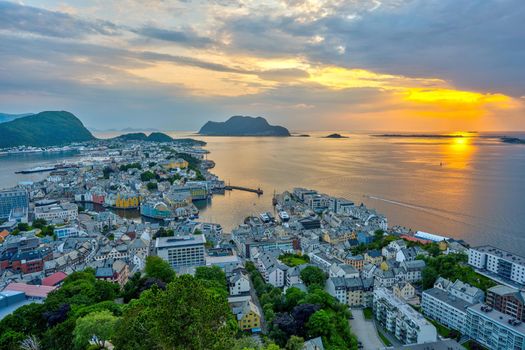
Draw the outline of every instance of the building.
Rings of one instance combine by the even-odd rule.
[[[48,294],[57,289],[57,286],[30,285],[25,283],[10,283],[4,288],[3,292],[8,291],[16,291],[25,293],[26,297],[30,300],[42,300],[47,298]]]
[[[229,294],[233,296],[238,295],[249,292],[250,290],[250,283],[249,276],[246,274],[240,271],[239,271],[229,278]]]
[[[467,308],[474,304],[453,296],[447,291],[437,288],[432,288],[424,291],[422,294],[421,306],[424,314],[442,324],[463,334],[466,334],[467,322]]]
[[[60,204],[53,204],[44,206],[40,206],[36,207],[34,211],[35,219],[43,219],[49,222],[62,222],[66,221],[70,222],[76,220],[78,217],[78,205],[71,203],[64,203]]]
[[[521,321],[493,309],[493,308],[480,303],[472,306],[467,309],[467,335],[486,347],[492,350],[505,350],[509,349],[516,350],[525,350],[525,324]]]
[[[170,264],[173,268],[177,268],[191,266],[201,266],[205,265],[205,246],[206,240],[203,234],[199,235],[192,235],[169,237],[161,237],[156,239],[155,246],[155,253]]]
[[[487,290],[486,303],[488,306],[492,307],[496,310],[525,322],[525,314],[524,310],[525,302],[525,292],[503,285],[497,285]]]
[[[382,348],[385,350],[465,350],[465,347],[464,347],[456,341],[451,339],[446,339],[442,340],[439,340],[435,342],[421,344],[417,344],[405,345],[394,347]]]
[[[261,325],[261,315],[259,310],[255,304],[251,300],[247,300],[237,303],[233,303],[230,305],[234,314],[235,314],[240,329],[244,331],[249,331],[256,332],[260,331]]]
[[[322,341],[322,337],[318,337],[311,339],[304,342],[302,350],[323,350],[325,349]]]
[[[149,201],[144,203],[141,203],[140,208],[140,212],[142,216],[158,219],[164,219],[169,218],[172,214],[170,208],[165,203],[161,202],[153,202]]]
[[[139,195],[135,193],[118,193],[115,199],[114,205],[111,205],[116,208],[123,209],[130,209],[137,208],[141,205],[140,204],[142,197]]]
[[[435,327],[422,315],[398,298],[394,296],[392,292],[385,288],[375,288],[373,295],[373,307],[374,315],[380,325],[393,335],[404,344],[420,344],[430,342],[435,342],[437,339],[437,332]]]
[[[417,282],[421,280],[422,276],[422,272],[426,266],[426,264],[424,260],[414,260],[412,261],[403,261],[400,265],[400,267],[404,269],[406,273],[406,280],[410,282]]]
[[[73,226],[61,226],[63,227],[58,227],[54,229],[54,233],[57,237],[57,239],[63,239],[73,237],[78,237],[79,235],[79,231],[77,227]]]
[[[0,190],[0,219],[8,219],[13,209],[22,208],[28,209],[29,200],[28,193],[24,189],[14,188],[12,189],[8,189]]]
[[[341,303],[351,307],[364,306],[369,306],[373,289],[373,280],[371,279],[336,277],[332,277],[327,279],[326,286],[326,291]]]
[[[393,290],[393,294],[400,299],[405,301],[406,302],[413,299],[416,295],[416,291],[415,289],[410,283],[406,282],[399,282],[394,285],[392,289]]]
[[[59,271],[43,279],[42,280],[42,285],[47,286],[60,286],[67,277],[67,275],[63,272]]]
[[[468,252],[468,263],[475,268],[495,275],[505,281],[511,281],[520,285],[525,285],[525,258],[503,250],[488,245],[472,248],[470,248]]]

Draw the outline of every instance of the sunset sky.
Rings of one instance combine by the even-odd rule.
[[[19,2],[0,1],[0,112],[19,113],[47,110],[67,110],[73,112],[89,127],[100,129],[135,127],[171,130],[195,130],[208,120],[224,120],[233,115],[265,116],[270,122],[296,130],[525,130],[525,1],[521,0],[240,0],[180,1],[144,0],[74,0],[66,1],[28,0]]]

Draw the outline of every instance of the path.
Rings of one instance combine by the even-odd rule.
[[[363,313],[362,309],[352,309],[351,311],[354,318],[353,320],[349,320],[352,331],[357,337],[362,344],[364,350],[377,350],[383,348],[384,346],[381,340],[378,335],[375,327],[373,322],[365,319]]]

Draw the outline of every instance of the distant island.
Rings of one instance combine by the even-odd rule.
[[[148,135],[142,132],[137,133],[129,133],[118,136],[112,139],[127,141],[138,141],[161,142],[171,142],[175,140],[168,135],[160,132],[153,132]]]
[[[502,136],[504,137],[500,137],[500,139],[503,143],[516,144],[525,144],[525,139],[523,139],[512,137]]]
[[[0,113],[0,123],[3,123],[12,121],[16,119],[28,116],[33,115],[33,113],[15,114]]]
[[[75,115],[66,111],[45,111],[37,114],[19,117],[13,120],[6,122],[0,124],[0,148],[5,148],[19,146],[32,146],[39,147],[63,145],[75,142],[82,142],[96,139]]]
[[[335,139],[348,138],[347,136],[343,136],[343,135],[337,133],[333,133],[333,134],[328,135],[323,138],[333,138]]]
[[[232,116],[225,122],[217,122],[209,121],[197,132],[201,135],[212,136],[290,136],[289,130],[281,126],[276,126],[270,125],[263,117],[237,116]]]

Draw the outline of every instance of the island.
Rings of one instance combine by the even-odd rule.
[[[169,142],[173,141],[173,138],[166,134],[159,132],[152,132],[149,136],[142,132],[138,132],[136,133],[129,133],[117,136],[113,139],[124,141],[138,141],[161,142]]]
[[[25,145],[38,147],[63,145],[78,142],[94,140],[95,138],[76,116],[69,112],[65,111],[45,111],[36,114],[20,117],[4,123],[0,123],[0,148],[5,148]]]
[[[343,136],[343,135],[337,133],[333,133],[333,134],[328,135],[323,138],[330,138],[337,139],[348,138],[347,136]]]
[[[198,134],[209,136],[290,136],[289,130],[281,126],[270,125],[267,120],[261,117],[239,116],[232,116],[225,122],[217,122],[209,121],[199,130]]]
[[[499,139],[504,143],[513,144],[525,144],[525,139],[520,139],[520,138],[504,136]]]
[[[33,113],[15,114],[0,113],[0,123],[3,123],[15,120],[16,119],[28,116],[33,115]]]

